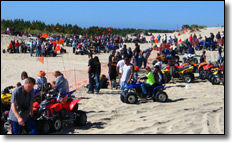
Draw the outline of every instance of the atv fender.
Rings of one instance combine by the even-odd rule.
[[[57,112],[59,112],[62,108],[62,104],[61,103],[57,103],[53,105],[49,108],[52,109],[53,109]]]
[[[165,85],[160,85],[162,86],[158,86],[153,89],[152,94],[154,93],[156,89],[165,87]]]
[[[80,98],[78,99],[74,99],[71,103],[70,101],[69,108],[70,110],[74,110],[73,109],[77,103],[82,99]]]
[[[40,105],[36,100],[33,104],[34,109],[35,108],[39,108]]]
[[[135,88],[141,87],[141,84],[132,84],[128,86],[124,89]]]

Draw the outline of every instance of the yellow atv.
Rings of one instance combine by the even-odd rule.
[[[174,78],[178,78],[185,81],[186,83],[190,83],[193,82],[194,78],[194,74],[193,72],[194,66],[190,64],[189,65],[185,65],[179,66],[176,65],[170,66],[169,65],[164,68],[163,69],[163,73],[165,78],[165,82],[167,83],[171,80],[172,76]]]
[[[11,99],[12,93],[12,89],[16,87],[13,86],[10,86],[6,87],[3,91],[2,89],[1,96],[1,112],[2,114],[5,110],[9,110],[10,109]]]

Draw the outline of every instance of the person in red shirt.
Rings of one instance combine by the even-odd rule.
[[[16,49],[16,53],[19,53],[19,49],[20,43],[19,44],[18,39],[15,44]]]
[[[192,35],[192,33],[189,37],[189,42],[191,42],[193,38]]]

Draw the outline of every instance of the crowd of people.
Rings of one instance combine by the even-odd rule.
[[[125,45],[117,51],[116,50],[112,50],[110,56],[109,54],[108,63],[108,76],[109,84],[111,88],[119,89],[120,86],[121,90],[122,91],[123,91],[125,87],[129,85],[133,79],[133,81],[135,81],[139,80],[138,73],[140,69],[140,68],[144,67],[144,69],[148,68],[147,63],[148,58],[153,48],[149,48],[142,50],[140,48],[139,44],[135,42],[135,48],[132,52],[131,47],[127,48],[127,46]],[[101,71],[101,64],[97,56],[93,57],[92,53],[90,53],[89,56],[88,68],[89,78],[89,86],[87,94],[88,93],[93,94],[94,92],[98,94],[100,89],[99,84],[101,84],[101,79],[99,79],[99,78]],[[158,77],[163,77],[158,74],[154,73],[154,78],[152,79],[156,81],[149,82],[150,78],[149,76],[148,82],[152,85],[156,82],[157,84],[161,84],[162,78],[161,79]],[[161,64],[157,63],[155,66],[156,69],[155,72],[161,69]],[[143,88],[147,88],[148,85]],[[94,87],[95,83],[97,85]]]

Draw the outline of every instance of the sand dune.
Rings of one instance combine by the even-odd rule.
[[[151,100],[134,105],[123,104],[120,100],[120,91],[118,90],[104,89],[100,90],[100,94],[86,94],[87,89],[85,88],[79,89],[75,94],[76,97],[84,98],[80,102],[79,109],[87,112],[88,120],[87,125],[83,127],[77,127],[72,124],[67,124],[61,132],[57,132],[56,134],[224,134],[224,85],[212,85],[210,82],[197,79],[190,85],[189,89],[185,88],[186,83],[177,80],[176,84],[171,83],[167,84],[166,83],[167,89],[165,90],[169,97],[169,101],[166,103],[162,103],[154,102]],[[43,69],[47,72],[53,72],[57,70],[63,71],[76,69],[86,71],[88,60],[87,56],[83,56],[73,55],[71,47],[64,47],[67,49],[68,53],[54,58],[50,57],[45,58],[44,65],[38,62],[36,57],[30,57],[29,53],[25,54],[3,54],[1,51],[1,89],[9,85],[14,85],[18,82],[21,82],[20,77],[22,71],[27,71],[29,75],[35,77],[39,70]],[[208,28],[200,32],[196,32],[197,36],[200,33],[203,37],[211,32],[215,34],[224,30],[220,27],[216,27],[214,28]],[[216,61],[218,57],[217,51],[206,51],[207,61]],[[1,35],[1,50],[5,48],[10,41],[11,37],[5,35]],[[108,59],[109,53],[98,55],[102,63],[106,63]],[[146,44],[141,44],[141,48],[144,49],[151,46],[150,42]],[[178,37],[184,39],[189,37],[189,33]],[[130,47],[134,48],[134,44],[126,44]],[[139,77],[145,74],[139,73]],[[195,52],[200,55],[201,51]],[[144,72],[143,68],[140,72]],[[194,77],[198,77],[197,73]],[[174,33],[166,35],[173,35]],[[148,40],[151,37],[147,37]],[[151,61],[149,65],[151,66]]]

